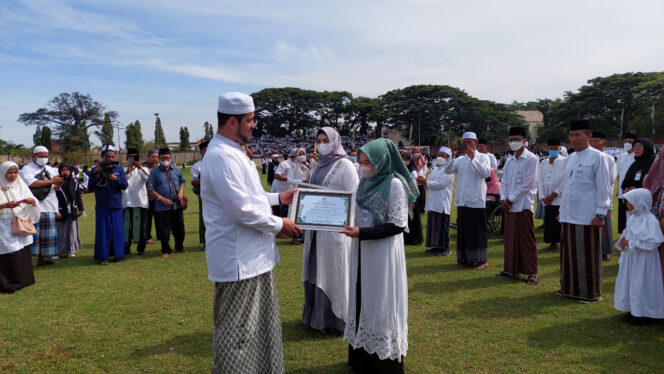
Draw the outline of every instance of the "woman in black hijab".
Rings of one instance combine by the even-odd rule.
[[[631,165],[626,173],[625,177],[621,186],[623,189],[624,193],[636,188],[642,188],[644,179],[655,159],[654,149],[652,144],[646,138],[637,138],[633,144],[633,148],[635,161]]]
[[[80,236],[77,219],[83,212],[83,203],[81,197],[81,190],[75,174],[77,170],[67,163],[63,163],[58,167],[59,175],[63,178],[64,182],[60,189],[56,191],[59,205],[59,210],[56,216],[58,235],[58,256],[67,255],[72,258],[81,248]]]

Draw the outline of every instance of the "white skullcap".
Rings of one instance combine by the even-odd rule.
[[[278,154],[272,154],[272,158],[277,158],[282,157]]]
[[[255,111],[254,103],[252,97],[246,94],[237,92],[228,92],[230,93],[225,93],[219,96],[218,108],[218,112],[231,115],[241,115],[253,112]]]
[[[36,146],[33,150],[33,154],[47,152],[45,153],[49,153],[49,150],[44,146]]]
[[[108,145],[102,146],[101,151],[102,153],[108,151],[116,152],[116,151],[112,144],[111,146],[110,144]]]
[[[473,132],[465,132],[462,137],[463,140],[468,139],[472,139],[477,140],[477,137],[475,133]]]
[[[441,152],[446,154],[450,156],[452,156],[452,151],[449,147],[443,146],[439,149],[439,153]]]

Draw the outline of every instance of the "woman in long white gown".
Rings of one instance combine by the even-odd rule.
[[[306,230],[304,239],[302,278],[305,301],[302,316],[302,323],[320,331],[331,330],[344,332],[348,303],[349,273],[351,239],[339,233],[324,231],[312,231]],[[316,141],[320,159],[309,175],[309,183],[321,186],[329,190],[355,191],[359,182],[359,178],[353,164],[349,159],[341,144],[341,140],[337,131],[330,127],[324,127],[318,132]]]
[[[412,213],[411,206],[419,194],[418,190],[392,141],[383,137],[368,143],[360,149],[361,178],[356,197],[355,227],[346,227],[343,233],[354,238],[351,249],[351,270],[348,315],[344,338],[349,344],[349,364],[355,373],[403,373],[403,360],[408,348],[407,334],[408,294],[403,232],[407,229],[408,216]]]
[[[615,309],[629,313],[626,317],[628,321],[635,321],[635,317],[664,318],[664,287],[662,283],[662,274],[658,249],[659,245],[664,242],[664,237],[656,217],[651,213],[652,203],[652,196],[649,190],[639,187],[624,194],[628,211],[627,225],[616,245],[621,252],[619,260],[619,269],[615,287],[614,302]]]

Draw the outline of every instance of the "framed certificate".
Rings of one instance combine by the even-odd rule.
[[[300,189],[309,189],[322,190],[326,190],[329,189],[321,185],[310,184],[310,183],[299,182],[298,184],[297,182],[297,188]]]
[[[354,192],[314,189],[298,189],[294,196],[289,215],[296,225],[306,230],[329,231],[337,231],[341,230],[346,226],[353,225],[355,207]]]

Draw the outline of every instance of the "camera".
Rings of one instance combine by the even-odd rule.
[[[103,174],[108,175],[112,174],[114,166],[119,165],[119,161],[102,161],[101,164],[101,169]]]

